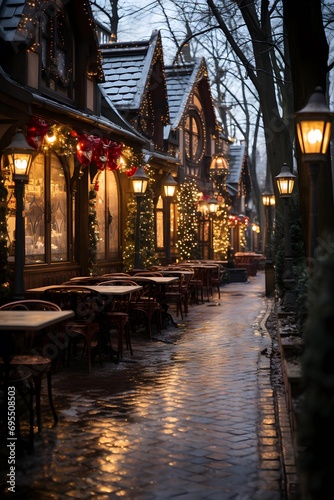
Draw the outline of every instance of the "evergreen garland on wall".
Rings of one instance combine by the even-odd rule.
[[[195,259],[199,257],[198,244],[198,229],[197,212],[196,208],[198,199],[198,189],[196,183],[192,181],[187,181],[181,184],[177,194],[178,208],[178,216],[177,239],[176,245],[180,255],[181,260]]]
[[[4,183],[4,179],[0,174],[0,302],[8,297],[10,293],[10,270],[8,264],[8,245],[7,247],[8,239],[7,229],[6,214],[6,210],[7,190]]]

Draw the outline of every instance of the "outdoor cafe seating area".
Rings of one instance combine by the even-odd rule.
[[[135,269],[129,272],[113,272],[99,276],[75,276],[70,281],[26,290],[24,299],[0,306],[0,327],[3,331],[0,362],[5,383],[8,387],[15,386],[27,407],[29,418],[29,448],[33,448],[33,431],[35,417],[39,433],[42,428],[42,420],[40,399],[42,384],[46,381],[50,409],[57,424],[57,416],[52,397],[52,375],[70,366],[74,358],[80,358],[79,369],[93,373],[95,362],[102,367],[109,362],[120,363],[126,350],[130,357],[134,355],[131,340],[132,334],[143,335],[152,340],[153,335],[159,335],[164,328],[175,327],[191,313],[192,308],[211,300],[214,294],[220,299],[220,288],[226,281],[226,261],[197,261],[193,260],[165,266],[155,266],[150,269]]]

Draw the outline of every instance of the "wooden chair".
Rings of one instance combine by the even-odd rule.
[[[0,390],[9,397],[14,398],[15,404],[15,420],[9,420],[8,415],[8,411],[12,408],[8,404],[7,398],[1,398],[0,405],[0,422],[1,428],[7,428],[8,425],[15,422],[15,426],[14,434],[10,434],[17,439],[17,446],[24,446],[28,453],[33,453],[34,449],[34,388],[32,376],[29,369],[11,365],[7,373],[3,363],[0,366]],[[29,428],[28,441],[27,446],[24,440],[21,431],[21,424],[25,419],[28,412]]]
[[[131,344],[129,315],[128,313],[129,303],[131,299],[131,292],[128,294],[118,296],[112,303],[111,309],[105,312],[109,324],[107,325],[108,339],[109,344],[111,348],[110,331],[114,325],[115,326],[117,334],[118,355],[121,360],[123,356],[123,339],[125,340],[126,348],[129,349],[131,356],[133,352]],[[99,284],[101,286],[135,286],[138,285],[130,280],[124,280],[124,276],[118,276],[117,279],[107,281]]]
[[[55,424],[59,421],[54,405],[52,395],[52,359],[38,353],[38,344],[34,345],[34,339],[29,335],[28,347],[27,344],[21,352],[17,352],[10,358],[10,366],[18,372],[23,369],[29,373],[32,379],[33,384],[33,388],[36,404],[36,412],[38,431],[40,432],[42,428],[40,399],[42,382],[44,375],[47,379],[48,395],[50,407],[52,412]],[[43,300],[30,300],[19,300],[5,304],[0,307],[1,310],[37,310],[41,311],[56,310],[62,310],[57,305],[51,302]],[[0,362],[0,366],[4,364],[3,357]],[[41,347],[43,350],[43,342]],[[28,351],[33,351],[32,353]]]
[[[211,294],[212,296],[213,294],[213,289],[215,288],[217,289],[219,300],[220,298],[220,294],[221,274],[220,266],[218,263],[214,268],[210,269],[209,278],[209,283]]]
[[[82,356],[87,352],[88,371],[92,373],[92,345],[94,340],[97,340],[96,344],[101,366],[103,366],[101,350],[100,349],[99,336],[100,326],[98,320],[99,314],[102,312],[104,305],[100,303],[98,294],[89,289],[75,285],[70,288],[64,287],[50,288],[44,291],[44,297],[50,301],[56,304],[63,310],[74,310],[76,318],[66,321],[65,326],[66,339],[68,349],[67,364],[69,366],[71,355],[75,350],[78,343],[78,338],[82,337],[85,341]]]
[[[168,274],[169,277],[179,277],[178,281],[169,285],[165,293],[165,297],[168,307],[172,303],[176,303],[176,314],[177,316],[181,315],[183,321],[183,313],[187,315],[187,309],[185,305],[186,296],[186,290],[184,287],[184,274],[173,273],[172,271],[169,271]]]
[[[132,296],[129,305],[129,314],[133,313],[137,314],[135,319],[138,323],[141,317],[145,318],[146,330],[151,340],[152,338],[152,323],[154,319],[159,333],[161,333],[162,327],[162,310],[161,305],[157,299],[158,299],[154,285],[150,282],[146,284],[143,280],[143,283],[139,283],[144,286],[141,292]],[[144,274],[139,273],[133,276],[134,278],[146,277],[149,275],[144,273]],[[134,283],[138,286],[138,281]],[[160,272],[158,276],[162,276]]]

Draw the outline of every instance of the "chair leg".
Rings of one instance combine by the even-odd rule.
[[[37,422],[38,432],[41,432],[42,428],[41,417],[41,409],[40,400],[41,386],[42,376],[38,374],[33,376],[35,393],[36,407],[36,412]]]
[[[50,406],[53,416],[55,424],[55,426],[58,422],[58,418],[55,407],[53,402],[52,391],[51,371],[50,370],[47,374],[47,378],[48,394],[49,402]]]

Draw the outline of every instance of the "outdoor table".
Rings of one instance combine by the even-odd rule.
[[[125,295],[129,293],[138,291],[142,289],[142,286],[138,285],[139,286],[111,286],[105,285],[107,286],[99,285],[101,286],[93,285],[75,285],[75,283],[72,285],[51,285],[40,287],[28,289],[27,288],[26,293],[30,293],[39,294],[44,293],[44,291],[49,289],[56,288],[63,288],[74,289],[79,287],[82,288],[87,288],[88,290],[92,290],[102,295],[111,296],[121,295]]]
[[[42,330],[52,325],[56,324],[73,317],[75,312],[71,310],[65,311],[40,311],[36,310],[32,311],[26,310],[0,310],[0,341],[4,366],[4,379],[5,387],[9,388],[9,375],[12,353],[10,348],[11,344],[10,340],[14,334],[23,330],[35,331]],[[56,422],[58,419],[55,409],[52,402],[52,410]]]
[[[46,311],[4,310],[0,310],[0,330],[5,332],[1,336],[1,343],[3,347],[3,357],[5,364],[10,362],[9,339],[13,333],[25,330],[35,331],[36,330],[41,330],[50,326],[68,319],[74,317],[74,311]]]
[[[109,299],[101,302],[101,310],[96,312],[103,313],[98,315],[97,321],[99,324],[101,335],[101,343],[94,347],[92,354],[92,360],[99,350],[109,353],[112,360],[114,360],[114,355],[117,355],[117,361],[118,359],[117,353],[111,346],[107,346],[106,335],[102,333],[104,330],[104,321],[106,308],[112,304],[113,299],[121,295],[126,295],[142,290],[143,287],[139,285],[126,286],[110,285],[75,285],[75,281],[72,285],[49,285],[47,286],[34,288],[26,290],[26,293],[41,294],[45,292],[46,290],[55,288],[66,289],[75,291],[77,288],[91,290],[97,293],[102,297],[106,297]]]

